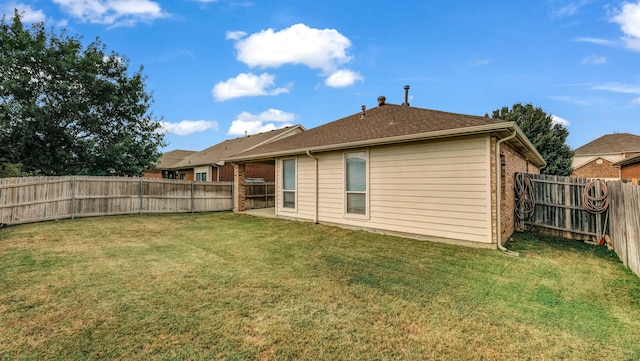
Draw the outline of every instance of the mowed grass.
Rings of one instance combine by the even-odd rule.
[[[508,246],[522,254],[517,258],[491,251],[424,242],[300,222],[258,218],[228,213],[128,216],[80,219],[16,226],[0,230],[0,359],[53,360],[83,359],[172,360],[194,359],[249,360],[558,360],[640,360],[640,279],[625,268],[611,251],[605,248],[521,233]]]

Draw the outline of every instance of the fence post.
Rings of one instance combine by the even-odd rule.
[[[71,198],[71,219],[74,219],[75,217],[75,181],[76,177],[74,174],[71,179],[71,193],[72,191]]]
[[[195,209],[195,196],[194,191],[195,193],[195,184],[193,180],[191,183],[191,213],[194,213]]]
[[[140,202],[139,203],[139,210],[141,216],[143,213],[143,187],[144,189],[143,183],[143,179],[144,178],[140,177],[139,197]]]

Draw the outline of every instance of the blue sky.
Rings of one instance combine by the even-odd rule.
[[[568,145],[574,149],[605,134],[619,132],[640,133],[640,1],[554,0],[506,1],[406,0],[402,1],[198,0],[11,0],[0,3],[0,12],[11,15],[14,7],[23,12],[23,22],[44,21],[47,27],[82,36],[87,45],[97,37],[110,49],[128,58],[132,72],[141,65],[154,98],[153,115],[164,120],[168,144],[162,151],[177,149],[200,150],[226,139],[298,123],[308,129],[359,112],[361,105],[374,108],[378,96],[384,95],[389,103],[401,104],[404,100],[403,85],[410,85],[410,106],[477,115],[481,115],[518,102],[538,105],[569,129]]]

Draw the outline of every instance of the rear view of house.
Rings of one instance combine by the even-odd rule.
[[[404,105],[389,104],[380,96],[378,106],[371,109],[362,106],[360,112],[275,142],[269,143],[235,155],[226,160],[236,163],[236,189],[242,189],[246,167],[255,162],[276,161],[276,215],[280,217],[331,224],[411,237],[495,248],[513,232],[513,179],[516,172],[536,173],[546,163],[516,124],[490,118],[437,111],[409,106],[406,93]],[[235,211],[244,211],[242,191],[235,195]]]

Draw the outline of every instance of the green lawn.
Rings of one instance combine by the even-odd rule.
[[[640,360],[640,279],[625,268],[610,250],[579,243],[525,234],[516,235],[508,247],[521,253],[518,259],[498,252],[403,239],[318,225],[224,213],[130,216],[79,219],[15,226],[0,230],[0,359],[108,359],[339,360],[356,359],[379,360],[529,360]]]

